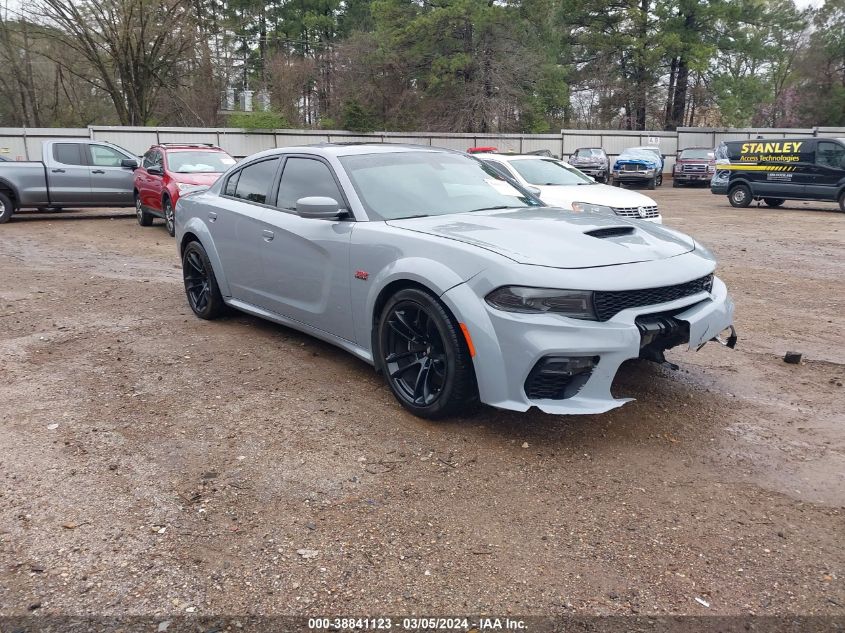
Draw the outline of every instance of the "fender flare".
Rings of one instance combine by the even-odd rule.
[[[223,297],[231,297],[231,293],[219,255],[214,245],[214,241],[207,227],[202,221],[193,216],[186,224],[182,230],[179,245],[179,256],[181,261],[185,246],[190,241],[194,241],[192,237],[202,245],[206,252],[211,263],[218,286]]]
[[[7,189],[12,192],[13,202],[15,205],[15,210],[19,209],[20,202],[20,198],[18,188],[12,183],[4,178],[0,178],[0,189]]]

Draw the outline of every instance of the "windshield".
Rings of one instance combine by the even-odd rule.
[[[620,154],[619,159],[636,159],[645,160],[650,162],[654,162],[656,158],[655,152],[644,149],[626,149]]]
[[[603,155],[603,150],[594,148],[582,148],[575,151],[575,156],[579,158],[601,158]]]
[[[708,160],[712,159],[714,155],[712,151],[707,149],[684,149],[681,153],[679,158],[683,160],[696,159]]]
[[[229,169],[236,161],[226,153],[221,151],[172,151],[167,153],[168,164],[170,171],[180,173],[222,173]]]
[[[443,152],[411,151],[343,156],[339,158],[370,218],[377,220],[387,220],[434,215],[445,215],[498,208],[517,208],[542,205],[525,192],[518,189],[491,168],[480,161],[463,155]]]
[[[523,160],[513,160],[509,163],[529,184],[541,186],[593,184],[594,182],[591,178],[557,160],[551,159],[527,159]]]

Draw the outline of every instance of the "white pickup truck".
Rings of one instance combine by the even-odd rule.
[[[26,208],[47,209],[60,209],[64,207],[134,207],[133,188],[133,171],[138,165],[138,159],[127,150],[106,142],[81,139],[43,141],[42,161],[0,161],[0,224],[8,221],[17,210]]]

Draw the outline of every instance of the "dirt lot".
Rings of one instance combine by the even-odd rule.
[[[786,209],[735,209],[706,190],[664,188],[656,193],[669,225],[690,233],[714,250],[737,305],[738,348],[733,352],[712,343],[698,353],[672,352],[680,372],[644,363],[624,367],[614,391],[638,401],[602,416],[565,417],[483,410],[473,418],[433,424],[407,415],[369,367],[341,351],[285,328],[240,314],[213,323],[195,319],[185,302],[174,244],[161,226],[144,229],[128,214],[21,215],[0,228],[0,614],[247,614],[736,614],[845,614],[845,256],[845,216],[829,205],[787,204]],[[787,349],[804,353],[800,366],[781,361]]]

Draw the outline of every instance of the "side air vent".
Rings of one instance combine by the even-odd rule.
[[[606,228],[601,228],[585,232],[585,234],[601,239],[630,235],[634,233],[634,227],[610,227]]]

